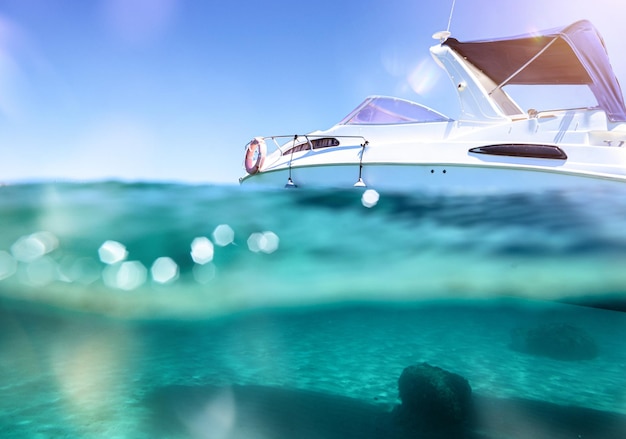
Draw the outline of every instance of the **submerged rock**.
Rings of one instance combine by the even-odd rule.
[[[583,330],[575,326],[563,323],[550,323],[529,329],[517,328],[511,331],[511,348],[518,351],[534,355],[549,357],[554,359],[571,361],[576,360],[587,360],[595,358],[599,352],[596,344],[592,337]]]
[[[406,367],[398,380],[399,394],[402,404],[394,410],[398,421],[404,426],[412,429],[427,430],[445,427],[450,428],[457,428],[463,425],[470,416],[472,400],[471,388],[467,380],[463,377],[426,363],[422,363]]]

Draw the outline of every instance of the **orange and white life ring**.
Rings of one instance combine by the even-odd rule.
[[[264,162],[266,156],[267,150],[266,144],[264,140],[260,137],[256,137],[248,144],[245,157],[245,167],[246,171],[250,174],[254,174],[258,172],[261,168]],[[257,154],[255,160],[255,152]]]

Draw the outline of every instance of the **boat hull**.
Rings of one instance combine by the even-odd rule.
[[[360,172],[358,164],[343,165],[304,166],[270,170],[241,178],[242,185],[249,186],[312,188],[326,188],[343,189],[357,187],[360,176],[365,187],[386,192],[411,192],[416,191],[454,193],[474,193],[519,192],[554,190],[625,188],[626,177],[568,171],[558,168],[541,168],[506,166],[443,164],[365,164]],[[287,183],[291,181],[293,186]]]

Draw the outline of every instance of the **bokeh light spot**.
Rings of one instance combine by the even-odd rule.
[[[202,265],[194,265],[192,270],[194,278],[198,283],[203,284],[207,284],[215,278],[216,270],[214,264],[209,263]]]
[[[137,288],[144,284],[147,278],[147,269],[138,261],[126,261],[119,264],[109,265],[103,272],[103,279],[106,285],[110,287],[125,290],[132,290]]]
[[[65,256],[59,263],[60,280],[68,282],[77,282],[86,285],[90,284],[97,280],[100,276],[100,266],[93,258],[85,257],[78,258],[71,256]]]
[[[378,203],[380,196],[378,192],[376,190],[372,189],[367,189],[363,194],[361,198],[362,203],[364,207],[370,208],[374,206]]]
[[[58,264],[50,257],[46,256],[37,259],[27,264],[25,268],[25,282],[28,284],[39,287],[47,285],[58,279]]]
[[[219,224],[214,230],[212,236],[214,241],[216,245],[221,246],[226,246],[234,242],[234,231],[229,225],[225,224]]]
[[[253,233],[248,237],[247,243],[249,250],[256,253],[261,252],[269,254],[277,250],[279,246],[279,237],[275,233],[270,231],[260,232]]]
[[[168,257],[161,257],[155,260],[151,268],[151,275],[153,280],[158,283],[163,284],[174,282],[178,278],[179,274],[179,268],[175,261]]]
[[[11,247],[11,252],[16,260],[23,262],[31,262],[51,252],[57,248],[59,243],[55,235],[49,232],[43,231],[26,236],[20,237]]]
[[[122,261],[126,259],[128,255],[128,253],[125,246],[117,241],[107,240],[100,247],[98,251],[99,257],[101,261],[106,264],[115,264]]]
[[[212,242],[206,237],[197,237],[192,241],[191,246],[191,255],[192,259],[196,264],[200,264],[202,265],[212,261],[214,256],[214,246]]]

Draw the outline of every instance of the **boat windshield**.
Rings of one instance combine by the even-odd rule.
[[[378,97],[369,97],[345,118],[339,124],[352,125],[396,124],[435,122],[449,121],[449,118],[425,106],[409,101],[403,99],[377,96]]]

